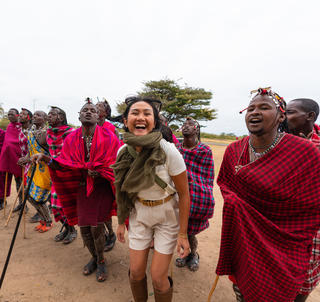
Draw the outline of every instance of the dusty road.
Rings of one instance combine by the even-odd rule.
[[[107,281],[103,283],[96,282],[94,275],[86,277],[82,275],[82,267],[89,259],[89,254],[83,247],[82,241],[79,235],[76,241],[67,246],[53,241],[53,237],[58,233],[59,226],[55,225],[53,229],[43,234],[33,231],[35,225],[26,222],[27,239],[23,239],[23,228],[20,229],[12,255],[11,260],[4,283],[0,292],[0,302],[29,302],[34,301],[49,302],[53,301],[82,302],[98,302],[102,301],[113,302],[128,302],[132,300],[127,278],[128,266],[128,247],[127,243],[123,245],[117,242],[115,248],[110,252],[105,254],[109,271],[109,276]],[[222,204],[223,200],[216,185],[214,191],[216,203],[215,214],[209,229],[199,235],[200,270],[195,273],[190,272],[187,268],[179,269],[173,266],[174,292],[174,302],[206,302],[210,288],[215,277],[215,269],[218,257],[220,237]],[[5,221],[2,210],[0,214],[0,266],[1,272],[5,260],[17,218],[16,214],[7,228],[4,227]],[[228,277],[221,277],[212,299],[213,302],[234,302],[235,298]],[[225,146],[213,146],[216,169],[216,176],[221,162]],[[320,302],[320,286],[309,297],[308,302]],[[150,301],[154,301],[152,294],[153,290],[149,283]],[[8,200],[10,208],[14,197],[14,193]],[[26,219],[35,213],[31,207]],[[116,228],[116,222],[114,218],[114,225]]]

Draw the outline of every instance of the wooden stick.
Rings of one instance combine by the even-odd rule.
[[[25,209],[26,203],[25,203],[22,210],[23,211],[23,215],[24,231],[24,239],[26,239],[26,221],[25,217],[26,217]],[[24,173],[25,168],[23,166],[22,168],[22,200],[24,200],[25,193],[24,186]]]
[[[18,190],[16,198],[10,210],[10,212],[8,218],[6,222],[5,227],[7,227],[12,215],[13,211],[13,210],[15,207],[17,201],[19,197],[19,195],[22,189],[22,182],[19,189],[20,190]]]
[[[7,257],[5,263],[0,279],[0,289],[1,289],[5,276],[10,259],[14,245],[17,234],[20,224],[22,216],[22,211],[20,211],[16,226],[11,242]],[[27,187],[26,194],[25,199],[24,197],[22,208],[24,208],[25,204],[29,194],[30,188],[31,183],[33,179],[36,167],[36,165],[35,164],[32,168],[30,179]]]
[[[4,213],[3,211],[4,215],[5,218],[6,214],[5,216],[6,208],[6,202],[7,188],[8,172],[6,172],[5,177],[5,181],[4,196],[4,201],[3,199],[4,205],[4,209],[3,207]]]
[[[209,294],[207,302],[210,302],[211,300],[211,298],[215,290],[219,279],[219,275],[216,275],[216,277],[212,287]]]

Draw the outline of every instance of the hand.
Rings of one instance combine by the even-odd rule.
[[[303,133],[299,133],[299,136],[306,139],[310,140],[312,136],[313,132],[311,131],[307,136]]]
[[[99,172],[92,170],[89,169],[88,171],[88,175],[93,178],[95,178],[99,176],[100,176]]]
[[[177,244],[177,251],[179,258],[184,258],[189,255],[190,251],[190,247],[188,239],[184,238],[178,237]]]
[[[118,227],[116,233],[118,241],[122,242],[120,243],[125,243],[125,237],[124,239],[125,231],[125,224],[120,224],[122,225],[118,225]]]
[[[34,163],[38,164],[40,161],[44,160],[44,154],[40,153],[39,153],[32,155],[30,159],[31,162]]]
[[[20,166],[24,166],[30,162],[30,159],[27,157],[22,157],[18,160],[17,164]]]

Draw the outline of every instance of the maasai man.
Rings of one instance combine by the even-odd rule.
[[[47,131],[47,135],[46,139],[49,147],[49,151],[52,158],[57,158],[60,154],[65,139],[74,129],[67,124],[66,113],[61,109],[57,107],[52,106],[48,114],[48,121],[49,127]],[[68,244],[75,240],[77,236],[77,231],[74,226],[69,225],[65,216],[63,210],[61,203],[56,192],[53,183],[51,189],[51,201],[53,214],[55,218],[56,222],[61,222],[64,228],[61,232],[54,237],[55,242],[61,242],[61,240],[63,244]],[[54,172],[59,178],[59,173],[64,173],[58,170]],[[51,171],[50,166],[48,171],[52,172]]]
[[[98,119],[98,125],[107,129],[115,133],[116,136],[119,137],[119,134],[116,128],[111,122],[107,121],[106,120],[106,119],[110,119],[111,115],[111,107],[105,98],[103,102],[99,102],[96,104],[98,111],[99,118]],[[112,217],[110,217],[105,223],[106,227],[108,230],[108,232],[106,232],[106,240],[105,247],[104,251],[108,251],[112,250],[115,244],[116,240],[116,235],[113,230],[112,223]],[[111,216],[115,216],[117,215],[116,210],[116,203],[114,203],[112,213],[111,211]]]
[[[35,230],[41,233],[46,232],[52,228],[52,221],[48,207],[45,203],[50,200],[51,192],[51,183],[49,171],[47,164],[43,163],[39,163],[36,168],[34,176],[31,183],[28,200],[36,210],[40,217],[40,221],[39,225],[35,227]],[[46,141],[46,133],[47,129],[46,124],[47,116],[45,112],[41,111],[37,111],[34,113],[33,120],[34,124],[28,134],[28,154],[24,157],[20,159],[18,163],[21,165],[26,165],[30,163],[30,158],[35,154],[42,153],[48,155],[49,151]],[[30,182],[31,169],[28,172],[27,182]]]
[[[4,207],[4,201],[5,191],[6,191],[6,197],[10,196],[10,191],[11,183],[8,183],[8,174],[7,177],[7,189],[5,190],[6,174],[6,172],[0,172],[0,209],[1,211]],[[1,129],[0,130],[0,154],[3,146],[5,135],[5,131]]]
[[[288,121],[288,125],[289,133],[305,138],[312,140],[320,149],[319,128],[315,123],[319,114],[319,107],[318,103],[311,99],[303,98],[295,99],[289,102],[287,108],[286,113]]]
[[[320,228],[320,153],[314,145],[307,140],[282,132],[285,115],[285,103],[280,96],[269,89],[258,89],[256,94],[250,102],[245,118],[250,135],[229,145],[226,150],[219,174],[218,181],[224,200],[223,219],[220,254],[216,273],[220,275],[232,275],[237,301],[256,302],[275,302],[304,301],[299,294],[305,280],[308,271],[313,239]]]
[[[176,266],[181,267],[187,266],[192,271],[197,271],[199,267],[199,255],[197,251],[198,243],[196,235],[209,227],[209,219],[213,217],[214,207],[215,204],[213,195],[214,173],[214,165],[212,153],[210,147],[200,142],[200,126],[198,122],[189,116],[182,126],[182,132],[184,139],[182,144],[178,144],[177,147],[180,152],[183,156],[187,168],[190,197],[190,212],[188,224],[188,236],[191,252],[186,258],[176,258]]]
[[[70,171],[73,173],[60,173],[58,176],[51,173],[54,186],[68,221],[69,225],[79,224],[82,237],[85,245],[88,249],[92,257],[88,264],[84,266],[83,275],[90,275],[96,270],[96,279],[100,282],[105,281],[107,276],[107,270],[104,257],[104,247],[105,243],[104,222],[110,217],[110,213],[114,199],[114,191],[113,187],[114,177],[113,172],[109,165],[114,163],[116,159],[116,155],[120,145],[119,141],[115,134],[104,128],[97,125],[98,117],[98,111],[95,105],[90,102],[85,104],[81,109],[79,119],[83,126],[68,135],[65,140],[59,157],[55,159],[42,154],[34,156],[32,160],[36,162],[44,161],[49,164],[52,169],[58,169]]]
[[[305,138],[313,142],[318,149],[320,148],[320,138],[317,133],[316,125],[314,124],[319,114],[319,108],[318,104],[314,100],[301,98],[290,101],[287,106],[286,112],[288,124],[288,128],[291,133],[298,136]],[[310,264],[307,276],[299,292],[300,296],[300,301],[305,301],[314,288],[319,284],[320,280],[320,229],[313,240],[312,257],[311,255]]]
[[[15,178],[17,193],[22,181],[22,169],[17,163],[21,155],[21,151],[19,143],[19,134],[21,131],[21,124],[18,122],[19,112],[17,109],[13,108],[8,111],[8,118],[10,122],[7,128],[4,138],[3,145],[1,150],[0,161],[0,170],[4,174],[4,178],[6,172],[8,173],[7,180],[8,188],[7,193],[9,197],[11,185],[12,176],[13,174]],[[22,194],[19,195],[19,204],[23,203],[22,202]],[[22,207],[20,207],[16,210],[18,210]]]

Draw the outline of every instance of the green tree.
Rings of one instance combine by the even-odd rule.
[[[138,92],[138,95],[143,96],[153,97],[162,101],[162,113],[167,119],[169,124],[182,122],[189,116],[199,121],[208,120],[212,120],[216,118],[216,110],[211,108],[210,107],[210,101],[212,98],[212,93],[201,88],[194,88],[187,85],[182,86],[170,79],[165,79],[158,81],[151,81],[145,82],[142,91]],[[119,113],[123,113],[125,106],[124,102],[116,105]]]

